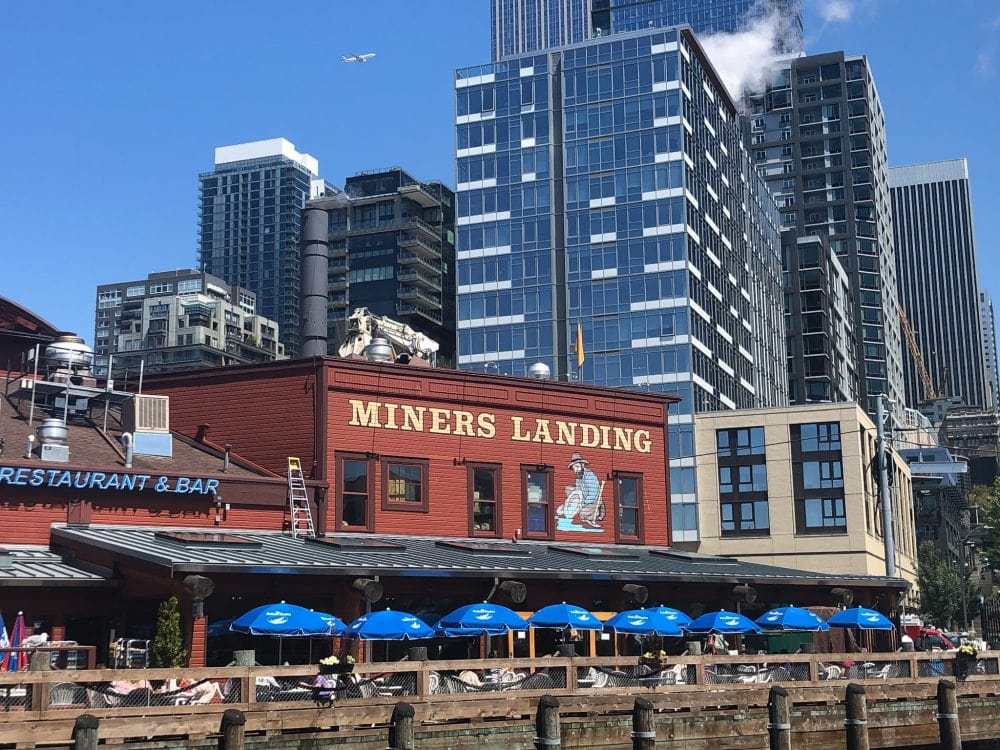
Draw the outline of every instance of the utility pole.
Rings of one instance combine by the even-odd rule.
[[[885,408],[885,395],[880,393],[877,397],[876,419],[877,443],[878,482],[882,515],[882,519],[885,562],[885,572],[887,577],[895,577],[897,573],[894,556],[893,513],[892,509],[890,488],[888,484],[888,476],[885,423],[889,417]]]

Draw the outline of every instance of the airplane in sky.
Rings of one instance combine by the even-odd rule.
[[[342,62],[347,63],[352,63],[356,62],[365,63],[370,59],[375,57],[377,53],[367,53],[359,55],[342,56]]]

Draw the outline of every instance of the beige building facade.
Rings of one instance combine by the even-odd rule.
[[[765,409],[704,413],[694,417],[701,532],[700,552],[732,556],[744,560],[828,573],[886,575],[881,511],[876,482],[876,427],[857,403],[831,403]],[[890,474],[897,575],[913,583],[916,579],[916,542],[910,470],[899,456],[891,456]]]

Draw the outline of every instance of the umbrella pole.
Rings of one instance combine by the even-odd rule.
[[[281,637],[278,638],[279,643],[278,656],[278,666],[282,666],[282,650],[283,642]]]

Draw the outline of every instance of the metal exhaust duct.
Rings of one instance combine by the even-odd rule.
[[[300,329],[301,353],[303,357],[324,356],[328,354],[328,341],[327,320],[329,252],[328,245],[328,212],[322,208],[307,206],[303,211],[303,220],[301,254],[301,300],[302,320]]]

